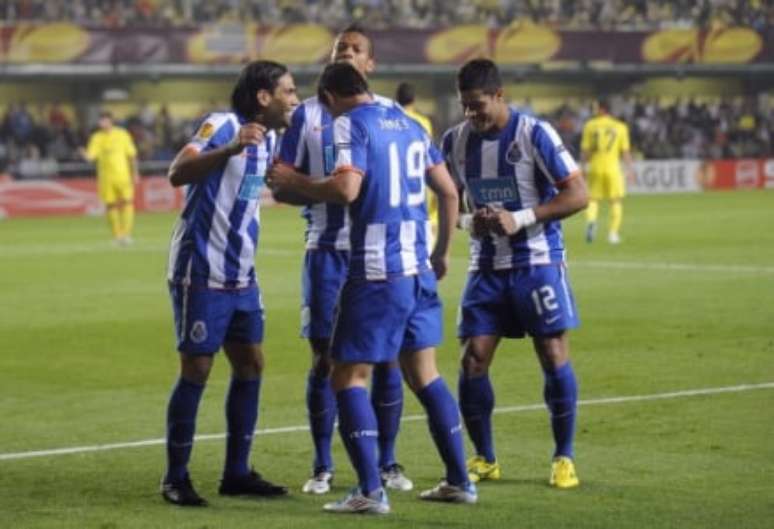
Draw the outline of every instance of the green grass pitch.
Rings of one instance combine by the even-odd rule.
[[[546,412],[541,407],[542,377],[528,341],[502,343],[492,370],[500,412],[495,417],[496,445],[504,476],[500,482],[480,485],[480,503],[472,507],[420,503],[413,493],[391,493],[393,513],[379,519],[322,514],[320,505],[344,494],[355,478],[337,437],[334,447],[338,470],[333,497],[308,497],[299,492],[311,465],[311,444],[305,426],[304,388],[310,353],[298,333],[303,224],[295,208],[265,208],[257,263],[267,311],[266,368],[260,406],[259,429],[273,431],[255,436],[253,462],[268,478],[290,485],[292,493],[287,499],[256,501],[218,497],[216,490],[224,453],[222,438],[202,439],[195,444],[191,472],[200,492],[212,502],[207,510],[185,510],[163,504],[157,490],[164,463],[163,435],[166,401],[177,370],[170,306],[165,285],[166,250],[174,215],[139,215],[135,247],[111,248],[102,218],[55,218],[0,221],[0,528],[334,528],[358,527],[413,528],[769,528],[774,522],[774,305],[774,195],[772,191],[628,197],[625,209],[623,245],[606,244],[603,220],[598,241],[588,246],[582,239],[583,221],[580,215],[564,222],[571,278],[583,324],[571,334],[572,355],[581,386],[576,452],[581,488],[559,492],[546,486],[552,445]],[[404,422],[398,444],[399,458],[420,489],[433,485],[443,473],[416,401],[407,390]],[[458,233],[450,276],[440,285],[446,308],[446,339],[439,351],[439,363],[449,384],[455,388],[458,353],[453,326],[466,266],[466,241]],[[197,434],[220,434],[224,431],[223,402],[228,377],[225,358],[219,355],[200,409]],[[151,441],[140,446],[33,456],[35,451],[136,442]],[[673,392],[708,388],[697,396]]]

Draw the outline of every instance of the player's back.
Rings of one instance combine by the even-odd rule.
[[[364,173],[359,197],[349,207],[351,222],[350,240],[352,251],[350,276],[371,279],[383,279],[391,276],[412,275],[429,268],[427,244],[429,227],[425,202],[425,171],[436,161],[430,159],[430,139],[416,122],[406,117],[402,110],[373,102],[359,106],[336,120],[334,127],[339,168],[349,166]]]
[[[587,154],[591,172],[597,172],[620,173],[620,155],[629,150],[629,140],[628,127],[622,122],[607,114],[603,114],[593,118],[586,123],[583,130],[581,149]]]

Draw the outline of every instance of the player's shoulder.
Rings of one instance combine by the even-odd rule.
[[[205,143],[213,140],[217,137],[235,135],[239,129],[239,118],[234,112],[212,112],[203,118],[194,136],[193,142]]]
[[[445,130],[441,137],[444,144],[448,142],[454,141],[456,139],[466,136],[470,133],[471,129],[469,122],[466,120],[464,120],[450,127]]]

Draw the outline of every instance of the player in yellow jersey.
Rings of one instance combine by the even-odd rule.
[[[621,167],[621,159],[625,161],[627,174],[632,172],[632,161],[630,151],[629,131],[627,125],[609,114],[609,105],[604,99],[598,102],[597,114],[584,125],[581,144],[582,159],[588,163],[587,174],[590,200],[586,211],[586,241],[592,242],[595,235],[600,200],[608,200],[610,204],[610,219],[608,241],[612,244],[620,243],[620,228],[623,214],[622,201],[625,194],[625,182]]]
[[[409,83],[403,82],[398,85],[395,100],[402,106],[405,113],[420,124],[432,140],[433,134],[432,123],[428,117],[418,112],[415,108],[415,89],[413,85]],[[435,193],[427,193],[427,200],[428,218],[430,222],[433,236],[437,233],[438,225],[438,202]],[[428,245],[432,247],[434,241],[428,241]]]
[[[130,245],[134,218],[134,187],[139,181],[136,147],[130,135],[125,129],[115,126],[110,112],[101,112],[98,124],[99,129],[90,136],[86,149],[81,148],[79,152],[87,161],[96,162],[98,190],[99,197],[105,205],[108,220],[115,242],[120,245]]]

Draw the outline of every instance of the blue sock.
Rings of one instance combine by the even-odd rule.
[[[180,377],[177,382],[170,396],[167,411],[167,436],[166,440],[167,458],[167,470],[164,481],[171,482],[183,480],[187,473],[187,465],[189,461],[193,443],[198,406],[205,387],[188,381]]]
[[[377,421],[366,389],[361,387],[352,387],[337,392],[336,396],[339,412],[339,430],[351,461],[357,472],[360,488],[363,494],[367,495],[382,487],[376,454],[377,448]]]
[[[310,428],[315,450],[314,468],[315,472],[323,470],[333,470],[333,465],[331,451],[332,438],[337,411],[336,399],[332,390],[329,377],[320,377],[310,372],[307,379],[306,399]]]
[[[453,485],[464,485],[468,483],[461,424],[457,405],[442,378],[439,377],[419,391],[417,395],[427,414],[430,430],[440,455],[446,466],[446,481]]]
[[[556,446],[554,457],[561,456],[573,457],[573,441],[574,437],[578,388],[575,376],[571,364],[567,363],[553,371],[544,371],[545,382],[544,389],[544,399],[550,411],[552,428]]]
[[[378,425],[379,465],[382,469],[396,463],[395,452],[396,439],[398,434],[403,406],[403,389],[401,372],[399,367],[382,364],[375,368],[373,378],[371,400],[377,419]]]
[[[492,415],[495,403],[494,391],[488,374],[477,377],[468,377],[461,370],[458,389],[460,402],[460,407],[469,435],[478,455],[483,457],[490,463],[496,461],[492,429]]]
[[[258,406],[261,381],[260,377],[250,380],[242,380],[232,377],[226,400],[227,438],[226,445],[226,458],[223,473],[224,477],[244,476],[250,472],[249,461],[250,450],[258,416]]]

